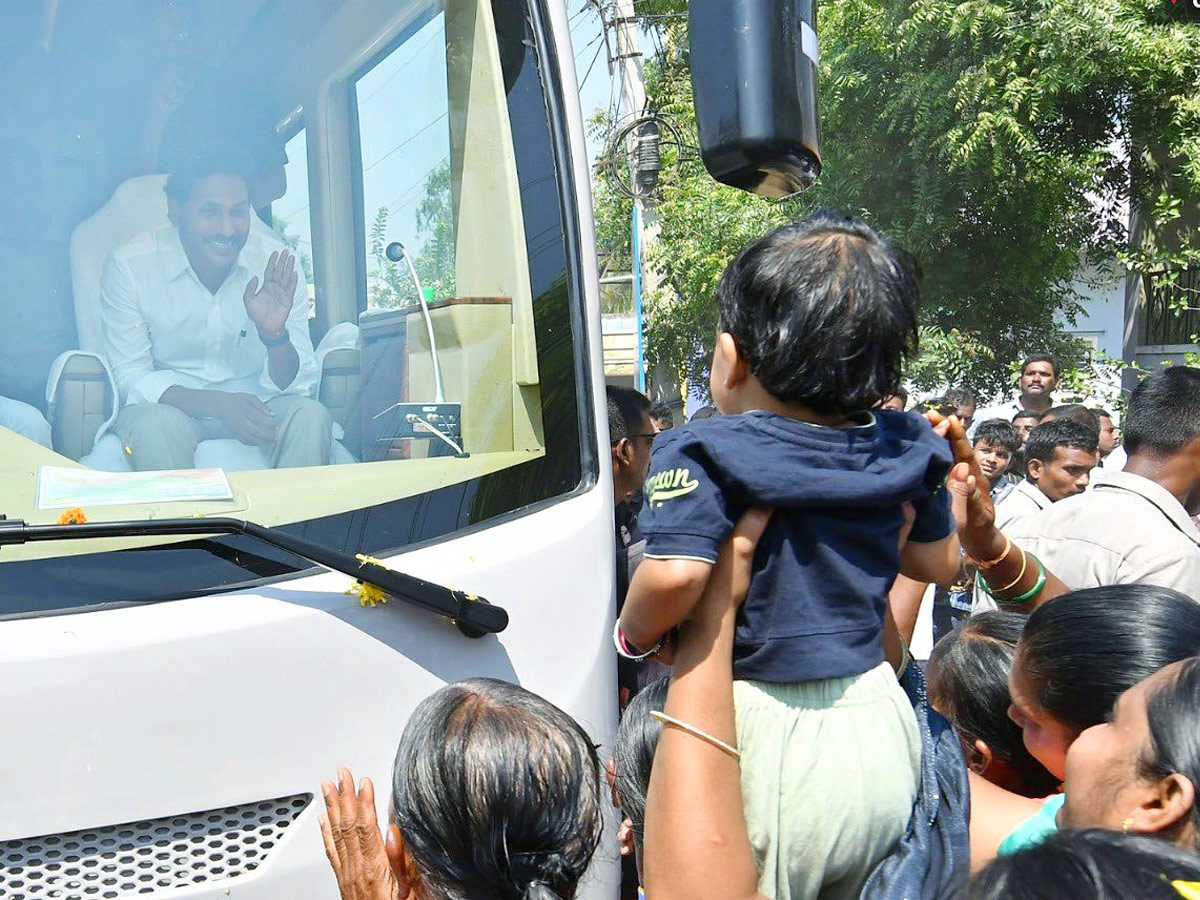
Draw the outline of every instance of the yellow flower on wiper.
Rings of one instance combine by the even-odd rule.
[[[367,581],[359,579],[354,581],[352,585],[345,593],[359,596],[360,606],[373,608],[378,604],[388,602],[388,596],[381,588]],[[363,566],[372,565],[382,568],[387,568],[381,560],[364,554],[356,554],[356,558]]]
[[[75,525],[87,523],[88,519],[83,509],[79,507],[74,507],[66,510],[58,517],[57,524],[62,525]]]

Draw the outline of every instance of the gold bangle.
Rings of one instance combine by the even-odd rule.
[[[1016,578],[1006,586],[998,588],[990,588],[993,594],[1002,592],[1011,589],[1020,583],[1027,569],[1027,565],[1028,557],[1023,548],[1020,548],[1022,561],[1020,570]]]
[[[995,566],[1005,559],[1011,551],[1013,545],[1010,539],[1007,535],[1002,533],[1005,543],[1004,550],[999,556],[992,560],[984,561],[977,560],[975,564],[978,569],[985,571]]]
[[[698,728],[657,710],[650,711],[651,717],[664,724],[676,727],[686,733],[696,737],[736,759],[740,757],[740,751],[735,747]]]

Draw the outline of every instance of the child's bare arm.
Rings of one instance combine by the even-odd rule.
[[[698,600],[709,578],[713,564],[700,560],[647,558],[642,561],[635,571],[620,618],[621,629],[628,641],[638,648],[648,649],[673,628],[684,620]]]
[[[926,543],[909,540],[901,551],[900,560],[900,573],[915,581],[931,583],[946,583],[956,578],[961,564],[958,536],[953,533],[940,540]]]

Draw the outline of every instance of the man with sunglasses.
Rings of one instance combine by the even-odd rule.
[[[606,390],[612,463],[615,510],[615,551],[617,612],[622,608],[633,571],[641,561],[645,543],[637,524],[642,489],[649,470],[652,442],[657,431],[650,414],[651,404],[646,396],[630,388],[607,386]],[[619,658],[618,671],[622,707],[637,689],[638,667]]]

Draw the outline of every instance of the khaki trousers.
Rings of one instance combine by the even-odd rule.
[[[137,471],[193,468],[196,445],[203,440],[235,437],[216,419],[195,419],[173,406],[156,403],[140,403],[124,407],[115,420],[113,429],[122,442],[131,465]],[[315,399],[294,395],[282,395],[265,401],[277,418],[276,441],[269,447],[271,468],[294,468],[325,465],[329,463],[332,438],[332,420],[328,411]]]

